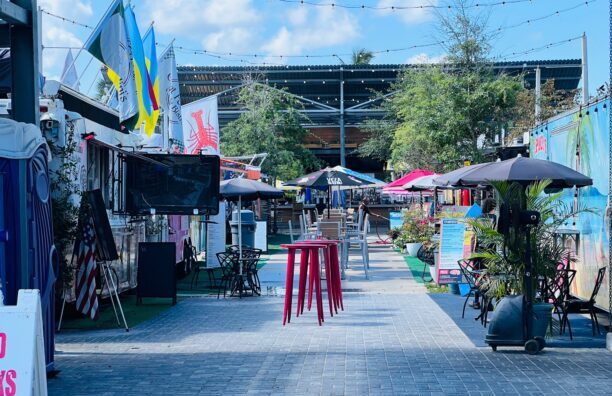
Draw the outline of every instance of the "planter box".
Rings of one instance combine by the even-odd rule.
[[[422,245],[422,243],[406,243],[405,246],[405,251],[407,255],[411,256],[416,257],[418,252]]]

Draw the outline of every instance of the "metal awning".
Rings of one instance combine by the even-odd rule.
[[[164,167],[169,168],[170,166],[163,163],[150,158],[144,155],[115,146],[102,141],[92,137],[90,138],[85,138],[87,143],[95,145],[106,148],[113,151],[117,152],[124,156],[129,157],[135,158],[143,161],[151,163],[155,165]]]

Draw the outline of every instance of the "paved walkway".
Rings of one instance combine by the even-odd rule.
[[[495,353],[473,341],[477,327],[471,318],[464,319],[471,331],[462,331],[455,316],[447,314],[442,303],[414,281],[399,255],[386,248],[374,248],[371,253],[371,280],[361,279],[363,271],[356,263],[348,273],[345,289],[355,291],[345,293],[345,311],[332,318],[327,317],[323,327],[316,326],[316,312],[307,313],[284,328],[281,324],[282,306],[282,285],[284,281],[283,256],[273,257],[261,273],[269,297],[220,299],[206,297],[185,299],[158,317],[135,328],[127,334],[121,330],[65,333],[58,336],[56,367],[62,371],[57,378],[49,381],[50,395],[193,395],[274,394],[333,395],[450,394],[454,395],[507,394],[595,395],[608,394],[612,388],[612,354],[602,349],[551,348],[536,356],[529,356],[516,349],[501,349]]]

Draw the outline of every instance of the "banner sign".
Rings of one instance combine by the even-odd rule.
[[[458,283],[461,279],[461,272],[459,266],[458,261],[464,258],[465,250],[466,231],[464,222],[460,219],[448,218],[441,219],[440,235],[439,256],[438,265],[436,269],[436,284]]]
[[[182,106],[181,112],[182,116],[185,151],[186,154],[204,154],[219,155],[219,133],[218,110],[217,96],[211,96]]]
[[[206,224],[207,239],[206,256],[206,267],[220,267],[220,264],[215,253],[225,251],[226,231],[226,202],[222,200],[219,204],[219,210],[218,214],[210,217],[210,221],[215,223]]]
[[[36,290],[19,290],[17,306],[0,306],[0,395],[13,396],[28,395],[47,396],[47,389],[41,303],[40,302],[40,292]]]
[[[401,212],[389,212],[390,229],[399,228],[403,227],[403,213]]]

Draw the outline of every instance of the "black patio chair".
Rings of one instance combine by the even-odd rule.
[[[570,269],[558,269],[554,277],[545,282],[545,288],[543,300],[553,305],[553,314],[557,313],[560,325],[559,334],[565,333],[566,303],[569,297],[569,291],[575,277],[577,271]],[[571,326],[567,320],[567,326],[571,340],[573,337]],[[550,325],[551,333],[552,331],[552,320]]]
[[[590,299],[586,300],[574,297],[568,297],[565,302],[564,307],[564,315],[561,324],[562,330],[566,323],[570,331],[570,339],[571,337],[571,327],[569,323],[568,315],[571,313],[589,313],[591,321],[593,335],[595,335],[595,328],[597,328],[597,333],[601,334],[594,304],[595,304],[595,299],[601,287],[606,271],[606,267],[602,267],[598,271],[593,290]]]
[[[228,287],[233,285],[237,272],[235,266],[235,261],[232,253],[228,252],[219,252],[221,253],[216,253],[222,272],[218,290],[218,300],[220,297],[221,289],[223,289],[224,298],[225,298]]]
[[[428,280],[425,279],[426,275],[430,273],[428,267],[435,265],[434,252],[435,246],[432,244],[426,245],[428,244],[423,244],[419,249],[417,253],[417,258],[422,261],[424,265],[423,270],[421,275],[421,279],[425,282],[429,282],[433,281],[433,276],[432,278],[430,274],[430,279]]]
[[[476,267],[473,261],[467,259],[463,259],[458,261],[459,267],[465,282],[469,285],[470,289],[465,299],[462,312],[462,318],[464,318],[465,312],[466,307],[470,297],[475,297],[480,290],[479,279],[479,275],[476,271]]]

